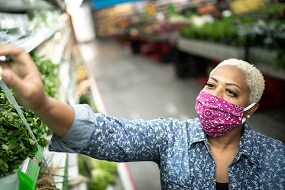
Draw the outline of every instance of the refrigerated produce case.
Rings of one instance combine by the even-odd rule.
[[[72,44],[71,28],[69,24],[69,16],[61,10],[45,1],[37,0],[36,1],[22,0],[0,1],[0,2],[1,7],[0,12],[1,17],[0,26],[0,32],[1,34],[0,43],[5,44],[13,44],[24,49],[26,52],[30,52],[37,63],[40,59],[45,65],[46,63],[58,65],[59,71],[65,70],[65,73],[60,72],[56,74],[66,79],[63,81],[73,81],[65,77],[73,76],[70,69],[66,68],[70,61],[70,57]],[[22,161],[18,168],[13,168],[13,171],[8,171],[4,173],[0,180],[0,189],[25,189],[25,190],[37,188],[35,187],[48,188],[68,189],[68,182],[73,179],[78,175],[77,163],[77,159],[75,155],[64,153],[57,153],[49,152],[43,143],[38,143],[41,145],[37,147],[37,152],[21,153],[15,152],[9,164],[12,164],[13,160]],[[59,92],[56,96],[61,100],[67,102],[72,98],[67,91],[76,87],[70,84],[61,86]],[[6,148],[9,148],[13,140],[13,135],[9,136],[11,142],[3,142],[0,152],[3,157],[5,153],[3,147],[5,143],[7,144]],[[33,126],[33,131],[42,131],[44,126]],[[50,132],[46,131],[35,135],[46,137]],[[1,164],[2,170],[5,165],[2,160]],[[54,171],[50,167],[61,168]],[[50,48],[47,46],[53,46]],[[30,138],[28,136],[24,138]],[[37,118],[32,118],[36,120]]]

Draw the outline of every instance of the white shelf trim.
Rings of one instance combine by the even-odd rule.
[[[12,43],[13,44],[24,49],[26,52],[30,52],[36,48],[41,44],[49,39],[58,31],[63,27],[60,25],[57,26],[53,26],[46,28],[41,29],[37,31],[34,35],[24,38]]]

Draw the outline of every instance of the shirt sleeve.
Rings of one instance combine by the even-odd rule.
[[[64,152],[77,153],[81,151],[87,144],[89,142],[94,128],[95,118],[94,114],[91,108],[87,105],[81,104],[77,104],[79,105],[72,105],[75,114],[75,118],[73,122],[72,126],[65,136],[61,138],[55,134],[53,134],[49,145],[49,151]]]
[[[79,153],[87,155],[94,158],[120,162],[133,161],[153,161],[158,163],[160,159],[160,149],[167,144],[167,139],[171,138],[170,135],[173,134],[173,126],[179,127],[177,121],[171,118],[167,119],[160,118],[153,120],[131,120],[116,118],[108,115],[97,113],[94,114],[89,106],[83,105],[73,106],[75,113],[75,120],[71,128],[63,138],[53,135],[49,148],[52,151],[66,152]]]

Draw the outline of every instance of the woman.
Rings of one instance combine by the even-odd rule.
[[[12,56],[16,63],[11,65],[2,64],[5,69],[2,75],[4,82],[14,89],[19,101],[25,106],[35,112],[54,132],[49,148],[54,151],[79,153],[88,155],[95,158],[119,162],[138,161],[152,161],[157,163],[160,169],[162,189],[285,189],[285,147],[283,143],[252,131],[245,120],[251,116],[258,107],[258,103],[264,90],[264,80],[262,74],[253,66],[241,60],[231,59],[223,61],[211,72],[208,82],[196,99],[196,109],[198,118],[181,121],[172,118],[166,119],[158,119],[146,121],[142,120],[125,120],[102,114],[96,114],[86,105],[75,105],[69,106],[62,103],[45,95],[39,73],[30,56],[20,49],[7,45],[0,45],[0,55]]]

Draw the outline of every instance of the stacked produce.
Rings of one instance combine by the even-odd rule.
[[[180,29],[180,35],[185,38],[200,40],[206,42],[212,42],[226,45],[235,47],[248,48],[259,48],[277,52],[277,56],[270,58],[270,63],[279,68],[285,69],[284,59],[285,61],[285,23],[284,19],[285,8],[285,4],[279,3],[278,6],[274,5],[267,5],[267,6],[245,15],[228,15],[219,19],[217,19],[212,22],[206,22],[201,25],[195,25],[192,21],[191,26]],[[251,54],[248,55],[251,57]]]
[[[194,25],[187,27],[181,29],[180,32],[181,36],[183,37],[202,40],[220,43],[236,46],[243,46],[245,42],[246,34],[246,33],[245,29],[248,28],[249,24],[255,22],[254,20],[250,19],[237,19],[233,17],[229,17],[223,19],[217,20],[212,23],[207,23],[201,26],[194,26]]]

